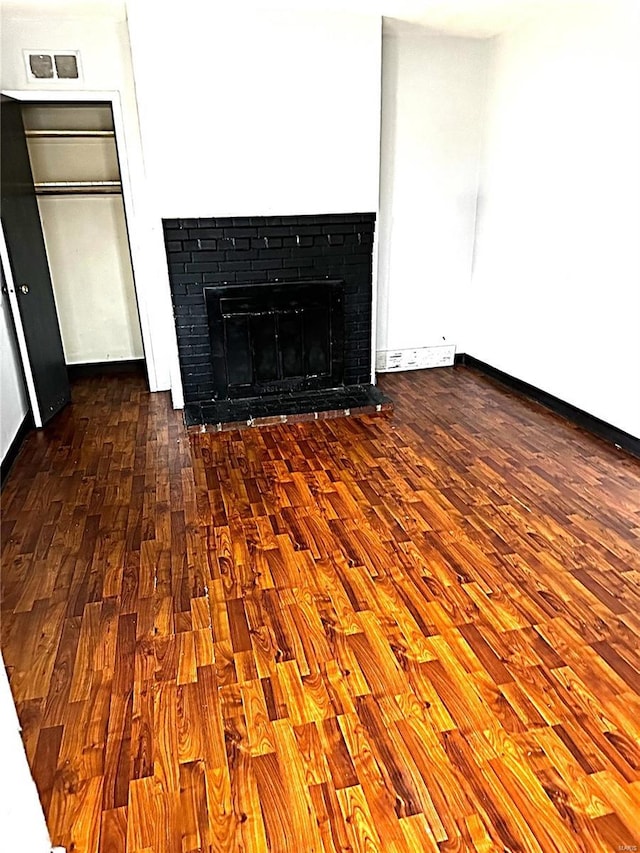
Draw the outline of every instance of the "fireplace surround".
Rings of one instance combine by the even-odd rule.
[[[372,258],[375,221],[374,213],[355,213],[290,216],[163,219],[164,232],[184,394],[186,424],[253,419],[253,410],[262,414],[301,414],[306,405],[344,409],[343,402],[358,401],[377,407],[384,401],[371,384],[371,334]],[[244,375],[241,382],[231,382],[220,373],[227,354],[223,352],[228,331],[247,340],[247,349],[264,361],[275,338],[280,339],[282,330],[293,329],[297,310],[319,318],[323,311],[331,316],[332,343],[329,349],[329,363],[309,361],[309,353],[300,355],[310,368],[305,375],[292,367],[286,370],[281,353],[267,370],[265,387]],[[232,400],[254,400],[254,405],[227,405]],[[279,396],[283,398],[264,410],[264,401]],[[318,331],[314,353],[318,353],[323,332]],[[335,406],[327,389],[336,389]],[[234,311],[245,319],[230,319]],[[289,365],[296,361],[289,348]]]

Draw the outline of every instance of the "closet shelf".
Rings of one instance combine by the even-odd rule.
[[[113,181],[52,181],[38,182],[34,183],[36,195],[56,195],[87,194],[96,194],[121,193],[121,181]]]
[[[74,137],[79,138],[114,138],[114,130],[74,130],[62,129],[58,130],[50,129],[32,129],[24,131],[27,138],[70,138]]]

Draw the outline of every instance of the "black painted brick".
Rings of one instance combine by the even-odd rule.
[[[295,245],[295,238],[288,237],[286,238],[261,236],[262,237],[252,238],[251,243],[252,248],[267,250],[281,249],[285,245]],[[287,241],[292,241],[291,243],[287,243]]]
[[[269,270],[260,274],[263,281],[266,274],[266,279],[273,282],[290,280],[292,281],[301,279],[300,270],[297,268],[290,269],[277,269]]]
[[[238,279],[237,283],[242,284],[247,284],[259,282],[263,282],[267,280],[267,276],[265,272],[260,270],[251,270],[249,271],[243,271],[240,275],[242,280],[240,282]]]
[[[218,251],[208,251],[202,250],[193,253],[194,257],[193,259],[199,262],[203,262],[216,261],[224,260],[225,255],[224,252]],[[189,257],[188,260],[192,260]]]
[[[190,228],[188,232],[189,239],[205,239],[220,238],[224,236],[222,229],[218,228]]]
[[[174,305],[187,306],[198,304],[200,305],[204,305],[204,298],[202,293],[198,294],[174,294]]]
[[[216,273],[206,273],[202,276],[205,284],[211,284],[234,283],[236,280],[236,274],[228,272],[220,272]]]
[[[248,238],[257,236],[256,228],[252,227],[228,227],[224,227],[224,236],[228,238]]]
[[[354,233],[357,229],[357,225],[354,223],[339,223],[339,222],[322,226],[322,233],[329,234],[333,233],[338,234]]]
[[[295,250],[289,247],[265,247],[257,250],[257,257],[261,259],[281,259],[288,258],[295,254]]]
[[[292,226],[266,226],[261,228],[260,229],[260,235],[267,238],[274,237],[284,237],[292,235]]]
[[[185,272],[190,273],[203,273],[216,272],[220,271],[220,264],[216,262],[202,263],[192,263],[186,264]],[[198,253],[194,253],[194,257],[198,257]]]
[[[369,383],[370,379],[371,281],[371,251],[375,221],[375,213],[267,217],[234,217],[190,219],[170,219],[163,222],[171,284],[185,397],[188,402],[213,398],[214,391],[206,310],[202,286],[303,279],[341,278],[344,282],[345,346],[345,384]]]
[[[251,265],[257,261],[226,261],[219,264],[219,268],[220,272],[238,272],[247,271],[253,268]]]
[[[317,226],[311,225],[302,225],[298,224],[291,227],[291,231],[292,235],[299,236],[313,236],[319,233],[321,233],[321,229]]]
[[[226,260],[231,261],[238,260],[236,261],[245,260],[257,260],[262,255],[257,250],[235,250],[225,252]]]
[[[312,257],[320,257],[324,254],[322,246],[315,246],[303,246],[297,247],[291,251],[295,252],[294,256],[299,257],[305,258]],[[326,240],[323,244],[326,245]]]
[[[251,270],[257,270],[282,269],[284,264],[283,259],[260,259],[251,262]]]

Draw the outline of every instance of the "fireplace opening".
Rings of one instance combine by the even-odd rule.
[[[326,388],[334,388],[343,384],[344,363],[343,318],[343,282],[339,280],[311,281],[278,283],[262,282],[244,286],[232,285],[204,288],[208,320],[213,374],[214,399],[230,399],[260,397]]]

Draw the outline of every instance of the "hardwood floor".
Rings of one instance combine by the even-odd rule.
[[[640,463],[463,367],[384,377],[382,386],[397,402],[394,418],[362,417],[188,437],[166,394],[148,395],[137,378],[85,379],[74,388],[74,403],[44,432],[30,436],[3,493],[2,645],[29,759],[55,843],[77,853],[194,853],[198,851],[382,851],[613,851],[640,847]]]

